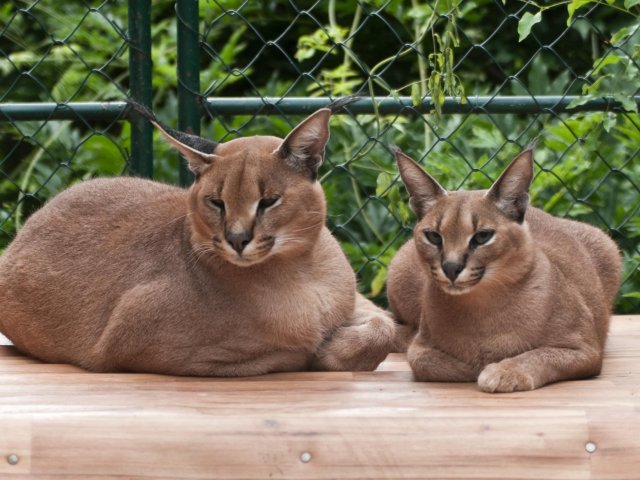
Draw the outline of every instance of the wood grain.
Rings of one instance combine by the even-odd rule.
[[[602,375],[596,379],[555,384],[532,392],[494,395],[482,393],[472,384],[415,383],[403,355],[391,355],[376,372],[356,373],[311,372],[278,374],[240,379],[209,379],[136,374],[91,374],[73,366],[44,364],[24,356],[10,346],[0,346],[0,479],[103,479],[319,478],[564,479],[640,479],[640,317],[614,317]],[[20,462],[11,466],[6,459],[9,454],[17,454]],[[587,441],[597,445],[594,453],[585,451]],[[300,459],[304,452],[311,456],[307,463]]]

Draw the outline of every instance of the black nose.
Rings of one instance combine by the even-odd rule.
[[[442,264],[442,268],[446,276],[453,282],[464,269],[464,264],[453,262],[445,262]]]
[[[252,240],[252,234],[246,231],[241,233],[233,233],[229,232],[225,234],[225,238],[235,251],[240,254],[244,249]]]

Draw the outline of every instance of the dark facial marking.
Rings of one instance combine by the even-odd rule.
[[[440,231],[441,224],[443,219],[443,217],[441,214],[437,219],[435,231]]]
[[[477,228],[479,220],[479,216],[475,213],[473,213],[472,216],[472,222],[473,230],[477,232]]]

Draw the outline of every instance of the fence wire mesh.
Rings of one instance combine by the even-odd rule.
[[[118,24],[118,16],[126,18],[126,9],[118,8],[113,4],[79,5],[56,2],[4,2],[0,8],[0,104],[7,106],[13,103],[28,102],[34,113],[30,121],[16,121],[10,113],[2,117],[0,124],[0,250],[6,245],[24,222],[27,216],[49,198],[76,180],[102,174],[122,174],[126,169],[128,143],[123,143],[127,125],[110,120],[96,122],[76,114],[71,121],[51,121],[53,111],[37,107],[46,103],[65,104],[70,102],[121,99],[127,95],[127,40],[126,25]]]
[[[387,109],[365,98],[332,120],[332,135],[321,177],[329,205],[329,223],[358,272],[362,291],[383,302],[386,267],[398,247],[409,237],[414,219],[407,208],[405,191],[399,184],[389,145],[397,145],[418,160],[447,188],[485,188],[521,147],[538,137],[532,203],[557,215],[586,221],[609,231],[625,255],[625,274],[616,309],[620,312],[640,312],[640,121],[637,110],[640,87],[640,41],[637,2],[547,2],[486,0],[437,2],[362,0],[356,2],[275,0],[268,2],[227,0],[201,1],[195,10],[185,2],[155,1],[150,11],[153,70],[153,106],[158,116],[170,125],[186,127],[219,141],[255,134],[284,135],[318,104],[313,97],[330,99],[359,92],[365,97],[386,97],[395,107]],[[133,92],[129,63],[132,34],[126,4],[113,1],[60,3],[45,0],[7,3],[0,8],[0,108],[15,102],[67,102],[122,100]],[[148,161],[138,149],[130,154],[131,128],[118,112],[102,117],[76,114],[71,121],[51,120],[51,114],[27,121],[0,115],[0,248],[4,247],[31,211],[70,182],[93,176],[122,174],[132,164]],[[178,158],[157,140],[152,175],[161,181],[179,182]],[[465,95],[473,109],[443,97]],[[195,39],[200,51],[188,50],[186,38]],[[594,100],[605,95],[617,103]]]

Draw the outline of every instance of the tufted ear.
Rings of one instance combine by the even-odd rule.
[[[528,190],[533,178],[533,148],[527,148],[518,155],[510,164],[500,176],[485,195],[489,199],[493,201],[497,206],[506,216],[519,223],[523,223],[525,214],[529,201]]]
[[[137,112],[153,124],[161,133],[165,140],[183,156],[187,162],[190,169],[197,177],[218,157],[214,152],[219,143],[197,136],[175,130],[165,125],[158,120],[155,115],[144,106],[129,99],[128,104]]]
[[[317,178],[318,170],[323,161],[325,146],[329,139],[329,120],[331,116],[331,110],[326,107],[317,111],[308,117],[293,129],[274,152],[275,155],[284,160],[287,165],[299,172],[303,173],[313,180]]]
[[[395,147],[393,150],[401,177],[405,185],[410,196],[409,202],[410,206],[420,219],[422,218],[431,207],[436,203],[439,198],[448,194],[446,190],[417,163],[399,149]]]
[[[198,177],[210,165],[219,157],[213,153],[219,143],[197,136],[181,132],[165,127],[158,122],[152,121],[153,124],[159,129],[165,140],[183,156],[187,162],[190,170]]]

